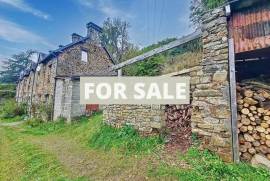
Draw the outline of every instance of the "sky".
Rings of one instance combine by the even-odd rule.
[[[143,47],[169,37],[180,37],[194,31],[190,26],[189,17],[189,10],[190,0],[42,0],[0,0],[0,64],[3,59],[9,57],[14,54],[31,49],[46,53],[50,50],[54,50],[60,45],[65,45],[71,42],[71,33],[77,33],[84,36],[86,35],[86,23],[91,21],[101,26],[104,20],[108,17],[118,17],[130,23],[129,35],[130,41],[140,47]]]

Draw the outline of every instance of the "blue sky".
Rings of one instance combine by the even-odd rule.
[[[75,32],[85,36],[86,32],[86,23],[91,21],[101,26],[106,17],[119,17],[129,22],[131,26],[130,31],[130,40],[137,45],[141,47],[151,44],[168,37],[180,37],[191,32],[189,20],[189,10],[190,0],[0,0],[0,60],[13,54],[29,49],[33,49],[47,53],[50,50],[56,49],[60,44],[63,45],[70,43],[71,39],[70,35]]]

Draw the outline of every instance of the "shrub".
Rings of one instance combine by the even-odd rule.
[[[24,103],[17,104],[15,100],[11,99],[6,101],[5,102],[2,107],[1,111],[2,113],[1,117],[6,118],[12,118],[17,116],[21,116],[25,114],[26,114],[27,110],[26,112],[26,104]]]
[[[49,103],[33,103],[31,108],[32,116],[36,118],[38,118],[44,121],[45,122],[50,121],[48,120],[52,120],[53,107],[51,102],[47,102]]]
[[[42,122],[42,120],[38,118],[31,118],[26,121],[26,125],[27,125],[32,128],[33,127],[38,127]]]
[[[46,135],[51,133],[55,133],[65,129],[66,127],[64,120],[65,119],[59,119],[59,120],[55,122],[51,122],[45,123],[42,119],[38,118],[32,118],[28,120],[27,120],[26,124],[26,128],[24,132],[25,133],[36,135]]]

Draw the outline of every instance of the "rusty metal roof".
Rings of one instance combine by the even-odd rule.
[[[233,12],[229,23],[230,27],[230,36],[234,38],[235,48],[235,52],[238,53],[256,50],[270,47],[270,2],[262,3],[255,6],[237,11]]]

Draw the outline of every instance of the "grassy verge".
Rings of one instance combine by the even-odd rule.
[[[189,169],[183,169],[176,167],[172,167],[162,163],[159,167],[155,168],[151,168],[149,171],[149,175],[156,178],[161,178],[172,177],[172,178],[185,181],[186,180],[213,180],[217,181],[222,180],[252,180],[263,181],[270,180],[270,172],[262,168],[256,168],[244,163],[236,164],[232,164],[224,163],[217,155],[213,154],[206,150],[204,151],[200,151],[196,148],[192,148],[184,155],[182,155],[178,158],[185,160],[189,165]]]
[[[85,117],[83,117],[78,121],[71,124],[65,124],[64,122],[50,123],[42,123],[35,125],[31,124],[26,126],[24,133],[36,135],[61,134],[67,136],[72,137],[77,140],[81,143],[90,146],[91,148],[104,150],[105,151],[114,150],[120,153],[127,154],[131,154],[133,153],[140,154],[150,153],[163,144],[163,139],[160,137],[149,137],[145,138],[140,136],[136,130],[131,127],[127,126],[120,129],[114,128],[102,123],[102,114],[97,114],[89,119]]]

